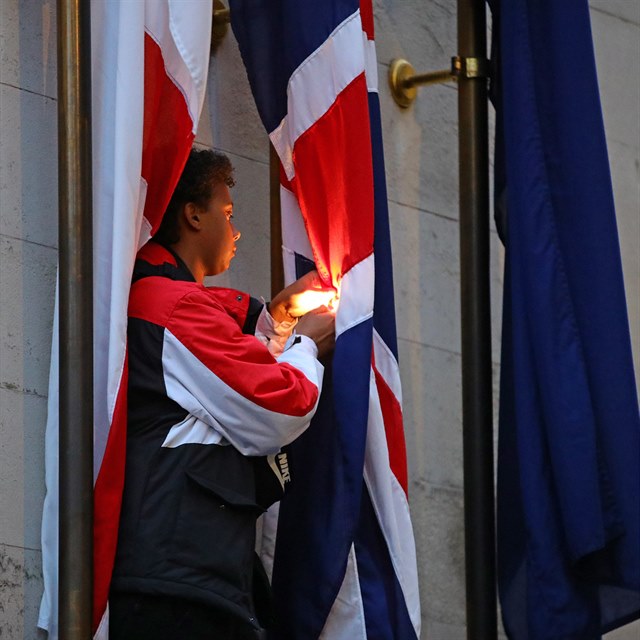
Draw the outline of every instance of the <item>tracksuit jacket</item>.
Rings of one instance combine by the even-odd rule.
[[[276,359],[268,349],[269,318],[260,302],[239,291],[207,287],[195,282],[189,270],[176,255],[151,241],[138,253],[129,303],[128,340],[129,379],[127,452],[124,491],[117,551],[111,589],[116,591],[174,596],[201,602],[229,612],[258,627],[254,589],[255,553],[255,523],[258,516],[282,495],[285,475],[278,465],[280,449],[304,432],[317,406],[323,373],[314,342],[303,335],[289,341],[285,350],[274,340]],[[262,342],[252,334],[257,323]]]

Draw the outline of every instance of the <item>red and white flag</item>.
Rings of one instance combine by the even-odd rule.
[[[95,0],[91,3],[94,275],[94,638],[108,639],[108,593],[115,553],[124,474],[126,434],[126,341],[128,296],[136,252],[159,226],[161,218],[191,149],[204,99],[210,51],[212,0],[148,0],[137,2],[107,2]],[[44,588],[38,626],[48,630],[50,640],[58,639],[58,339],[56,303],[53,338],[46,437],[46,495],[43,513],[42,536]]]

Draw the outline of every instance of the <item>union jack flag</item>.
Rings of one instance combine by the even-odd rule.
[[[420,616],[415,549],[407,500],[407,472],[397,354],[388,220],[371,0],[324,0],[301,2],[294,0],[230,0],[232,22],[261,118],[280,159],[283,253],[286,281],[290,282],[314,265],[326,283],[339,289],[340,299],[336,321],[336,344],[332,365],[328,367],[321,404],[310,428],[290,448],[291,487],[276,514],[269,513],[264,524],[263,558],[270,572],[276,601],[278,638],[347,640],[379,638],[409,640],[420,636]]]

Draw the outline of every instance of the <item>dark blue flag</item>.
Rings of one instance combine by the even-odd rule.
[[[608,159],[599,98],[587,0],[494,0],[494,100],[497,112],[496,161],[496,215],[506,247],[498,484],[498,558],[499,588],[506,634],[517,640],[589,640],[640,616],[640,423]]]

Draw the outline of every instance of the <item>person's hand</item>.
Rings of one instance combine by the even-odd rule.
[[[313,339],[317,346],[318,350],[318,357],[321,357],[333,350],[335,343],[335,313],[326,307],[319,307],[301,317],[296,328],[296,333],[300,335],[305,335]]]
[[[336,290],[323,284],[317,271],[313,270],[284,289],[269,303],[269,312],[277,322],[289,321],[298,318],[319,307],[329,305],[336,295]]]

